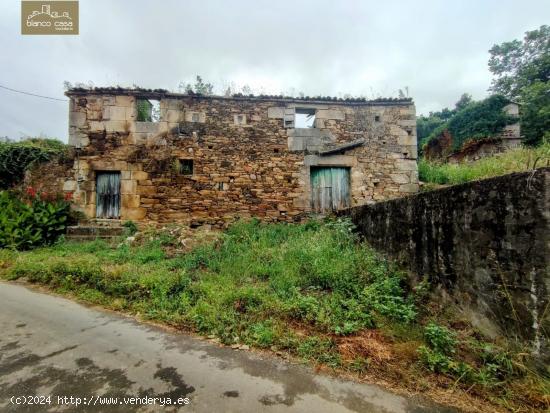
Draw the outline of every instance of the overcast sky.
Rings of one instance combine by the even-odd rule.
[[[90,83],[96,86],[123,85],[176,90],[180,81],[191,81],[197,73],[221,89],[231,82],[238,86],[249,85],[258,93],[303,92],[307,95],[337,95],[396,96],[399,88],[408,87],[419,114],[453,105],[463,92],[471,93],[475,99],[486,97],[491,78],[487,68],[488,50],[493,44],[522,37],[523,33],[550,22],[550,0],[372,1],[331,0],[325,1],[199,0],[174,1],[132,0],[80,0],[80,34],[76,36],[21,36],[20,31],[20,0],[2,0],[0,7],[0,32],[2,43],[0,85],[44,95],[63,98],[63,81]],[[0,136],[15,137],[45,135],[67,140],[68,104],[17,94],[0,88]]]

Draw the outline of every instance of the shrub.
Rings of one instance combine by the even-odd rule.
[[[129,221],[125,221],[122,225],[125,229],[126,234],[132,236],[130,235],[134,235],[138,230],[138,228],[134,221],[128,220]]]
[[[466,368],[455,361],[449,356],[455,352],[456,340],[454,333],[444,327],[431,322],[425,328],[424,335],[427,346],[420,346],[418,350],[421,360],[430,370],[439,373],[454,374]]]
[[[471,342],[467,346],[471,353],[476,354],[477,362],[470,364],[461,360],[455,355],[457,343],[455,334],[446,328],[430,322],[425,328],[425,338],[427,346],[419,346],[418,351],[421,361],[432,371],[449,375],[465,382],[478,384],[488,387],[494,386],[505,380],[520,376],[525,373],[518,370],[509,353],[501,350],[492,345],[475,341]]]
[[[501,131],[508,124],[517,122],[517,119],[511,117],[502,110],[509,103],[508,99],[501,95],[493,95],[481,101],[471,103],[457,113],[454,117],[449,120],[448,125],[449,130],[453,138],[453,147],[457,150],[461,148],[467,140],[475,140],[493,136]]]
[[[455,352],[456,340],[454,333],[448,329],[442,326],[438,325],[434,323],[429,323],[425,328],[425,338],[430,348],[440,353],[445,354],[451,354]]]
[[[65,230],[70,212],[70,203],[60,198],[48,199],[29,188],[27,199],[23,199],[20,195],[7,191],[0,191],[0,209],[2,213],[0,217],[0,248],[27,249],[41,245],[53,243]]]
[[[66,153],[68,146],[55,139],[47,139],[33,138],[18,142],[0,142],[0,189],[7,189],[23,179],[25,171],[36,164],[63,157]]]
[[[365,287],[362,292],[362,300],[367,303],[378,313],[398,321],[409,322],[413,321],[416,316],[416,309],[414,303],[410,300],[406,298],[405,292],[402,286],[403,281],[402,276],[398,273],[393,272],[390,276],[385,275],[376,277],[373,282]]]

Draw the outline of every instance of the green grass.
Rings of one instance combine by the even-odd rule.
[[[63,243],[25,253],[2,253],[14,261],[2,276],[11,279],[22,278],[93,298],[92,289],[117,302],[118,306],[139,312],[148,318],[167,321],[207,334],[216,334],[226,343],[243,342],[263,347],[280,344],[287,339],[283,326],[290,321],[306,324],[321,334],[345,335],[376,326],[376,320],[382,316],[405,324],[415,319],[416,309],[412,298],[407,295],[402,273],[367,247],[357,242],[348,221],[312,222],[300,225],[275,224],[269,225],[251,221],[234,225],[215,243],[201,245],[188,254],[167,258],[163,247],[171,240],[158,238],[136,247],[123,244],[114,249],[102,241],[81,244]]]
[[[332,367],[362,374],[376,368],[379,374],[393,375],[397,370],[414,384],[431,373],[446,376],[450,385],[457,381],[468,388],[474,386],[482,393],[484,388],[513,405],[515,394],[506,384],[525,376],[522,371],[501,368],[512,358],[498,349],[499,362],[486,361],[485,343],[473,340],[471,345],[459,340],[460,333],[429,323],[435,316],[426,310],[435,306],[429,302],[429,284],[423,282],[413,289],[409,289],[404,273],[356,238],[349,220],[330,220],[324,222],[312,221],[301,224],[264,224],[257,221],[239,222],[213,240],[198,243],[189,253],[173,254],[173,248],[178,242],[165,232],[147,234],[140,243],[129,245],[122,243],[116,246],[100,241],[81,243],[60,242],[54,245],[23,252],[0,249],[0,277],[13,280],[23,278],[31,282],[46,285],[58,292],[71,294],[85,301],[136,314],[143,318],[158,321],[207,336],[216,336],[224,344],[242,344],[285,352],[295,357]],[[376,348],[382,348],[382,353],[401,352],[402,347],[392,350],[394,345],[412,348],[410,359],[399,357],[378,362]],[[547,380],[538,381],[536,386],[548,386]],[[376,329],[376,336],[367,335]],[[534,398],[541,394],[536,389]]]
[[[419,177],[421,181],[429,183],[442,184],[458,184],[502,175],[514,172],[524,171],[539,167],[550,165],[550,143],[547,142],[536,148],[520,148],[508,151],[508,152],[469,163],[452,164],[444,163],[435,163],[422,159],[419,162]]]

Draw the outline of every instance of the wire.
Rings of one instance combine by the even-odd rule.
[[[62,99],[46,96],[41,95],[28,92],[26,92],[14,89],[0,85],[0,88],[2,88],[10,91],[19,93],[31,96],[43,98],[53,100],[66,102],[69,100],[65,99]]]

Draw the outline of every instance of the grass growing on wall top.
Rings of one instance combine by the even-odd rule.
[[[476,180],[488,178],[515,172],[526,171],[537,167],[541,167],[550,165],[550,143],[546,142],[536,148],[520,148],[511,150],[507,152],[468,163],[463,163],[455,164],[431,162],[424,159],[420,160],[418,165],[419,171],[419,179],[424,182],[439,184],[459,184]]]

